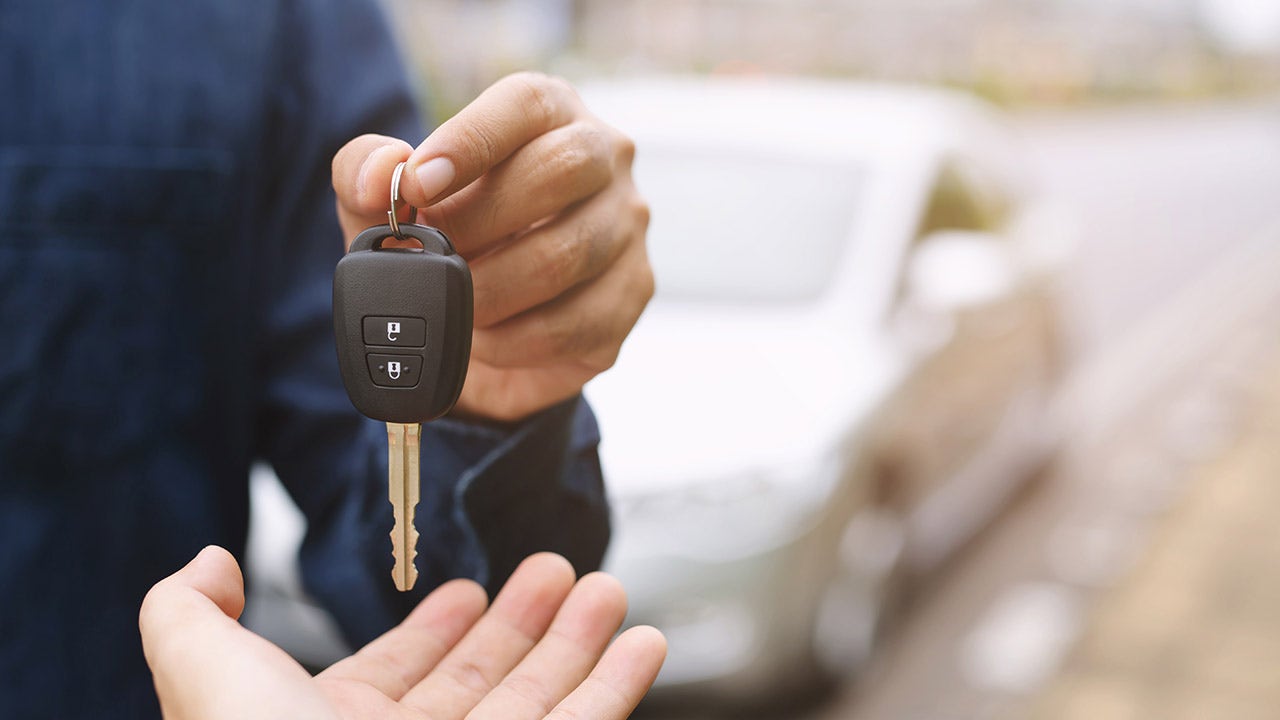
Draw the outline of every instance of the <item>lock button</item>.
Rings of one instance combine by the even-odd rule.
[[[374,384],[381,387],[410,388],[417,386],[421,376],[423,360],[420,355],[367,354],[367,360],[370,376]]]
[[[363,338],[366,345],[373,346],[421,348],[425,346],[425,320],[417,317],[384,317],[372,316],[363,318]]]

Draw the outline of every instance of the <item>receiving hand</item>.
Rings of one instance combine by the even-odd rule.
[[[501,79],[414,149],[399,139],[367,134],[349,142],[333,159],[333,177],[340,219],[348,245],[362,229],[386,222],[392,173],[399,162],[409,160],[400,188],[406,202],[420,208],[417,221],[441,228],[470,263],[474,284],[474,329],[471,364],[457,409],[462,414],[500,420],[517,420],[578,393],[587,381],[613,364],[623,341],[654,292],[654,282],[644,244],[649,211],[631,179],[633,142],[591,114],[567,82],[538,74],[522,73]]]
[[[143,644],[166,720],[342,719],[352,718],[456,720],[561,718],[624,719],[652,684],[665,655],[665,639],[651,627],[630,628],[605,649],[625,614],[626,596],[616,579],[596,572],[574,583],[574,572],[565,559],[549,554],[534,555],[520,565],[487,611],[484,591],[476,583],[458,579],[436,589],[397,627],[313,678],[281,649],[236,622],[244,604],[242,575],[232,555],[211,545],[178,572],[155,585],[144,600],[139,618]]]

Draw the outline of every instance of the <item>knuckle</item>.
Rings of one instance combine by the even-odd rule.
[[[563,267],[565,262],[564,257],[568,254],[567,243],[557,238],[553,238],[539,245],[535,253],[535,264],[537,276],[548,285],[555,286],[559,285],[564,271]]]
[[[474,283],[473,306],[473,321],[476,328],[488,328],[505,317],[505,310],[511,302],[507,283],[493,282],[487,281],[487,276],[482,272],[478,271],[473,273]]]
[[[609,151],[609,141],[601,129],[586,123],[578,123],[573,126],[573,130],[560,145],[559,151],[569,163],[565,165],[572,172],[585,174],[588,178],[606,178],[612,171]]]
[[[543,244],[538,252],[537,268],[545,283],[554,289],[559,290],[575,284],[582,272],[586,254],[582,245],[584,231],[580,225],[577,233],[571,236],[558,236],[550,238]]]
[[[638,227],[642,234],[647,232],[651,219],[651,207],[645,198],[638,192],[633,192],[629,201],[629,211],[635,219]]]
[[[546,319],[542,326],[542,344],[544,352],[547,357],[566,357],[574,355],[582,342],[581,334],[574,323],[560,319]]]
[[[523,90],[548,85],[552,78],[546,73],[534,70],[524,70],[510,73],[501,82],[515,86],[519,90]]]
[[[539,72],[525,71],[508,76],[508,80],[514,87],[516,100],[528,115],[532,124],[543,127],[550,125],[557,114],[557,96],[558,89],[550,77]]]
[[[555,96],[558,101],[569,101],[577,98],[577,94],[572,84],[568,80],[563,77],[558,75],[540,74],[540,78],[543,83],[551,94]]]
[[[653,299],[654,292],[658,291],[658,280],[653,273],[653,265],[649,263],[649,255],[645,254],[640,264],[640,273],[636,283],[639,283],[640,310],[636,314],[636,318],[639,318],[640,313],[644,313],[645,306],[649,306],[649,301]]]
[[[642,250],[632,264],[631,277],[628,283],[628,295],[636,301],[632,307],[632,325],[637,320],[654,296],[657,284],[655,274],[647,253]]]
[[[552,176],[564,181],[575,183],[585,174],[596,174],[591,171],[600,164],[590,147],[583,142],[583,137],[578,131],[563,137],[556,143],[546,163]]]
[[[614,137],[613,144],[615,156],[621,164],[627,167],[631,166],[634,160],[636,152],[636,143],[630,136],[620,131],[614,130]]]
[[[608,178],[614,173],[615,165],[610,150],[610,141],[607,133],[599,127],[584,124],[581,132],[583,146],[588,149],[592,163],[593,175],[599,178]]]
[[[588,355],[586,359],[587,368],[595,374],[600,374],[608,370],[614,366],[620,354],[621,348],[621,343],[611,343]]]
[[[487,167],[493,164],[499,156],[501,146],[498,136],[500,131],[486,123],[480,122],[467,127],[460,135],[459,140],[463,154],[472,160],[478,167]]]
[[[606,238],[609,228],[603,227],[598,220],[585,218],[577,224],[574,242],[574,254],[569,269],[569,275],[565,279],[575,284],[601,271],[606,263],[608,254]]]
[[[528,118],[535,126],[546,127],[554,126],[557,117],[561,116],[561,107],[568,103],[576,103],[578,96],[571,83],[561,77],[534,71],[521,71],[507,76],[501,81],[513,92],[515,100],[528,114]]]

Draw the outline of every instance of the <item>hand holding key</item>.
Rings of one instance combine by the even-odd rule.
[[[652,683],[665,655],[665,641],[654,628],[631,628],[609,643],[625,614],[626,598],[618,582],[598,572],[576,581],[567,560],[546,553],[529,558],[517,569],[487,611],[485,593],[475,582],[451,581],[428,596],[403,623],[313,678],[284,651],[237,623],[244,601],[242,577],[233,557],[223,549],[206,547],[190,564],[155,586],[144,600],[139,617],[143,646],[165,717],[171,720],[255,720],[271,718],[449,720],[473,719],[534,720],[550,716],[620,720],[628,715]]]
[[[502,79],[433,133],[414,151],[403,140],[367,134],[348,143],[334,158],[333,175],[339,214],[349,244],[366,227],[385,223],[391,178],[398,162],[409,161],[401,190],[408,203],[420,207],[417,221],[442,229],[469,264],[474,284],[474,330],[470,366],[456,412],[503,421],[517,420],[576,394],[590,378],[609,367],[654,290],[644,242],[649,213],[630,176],[633,144],[593,115],[564,81],[524,72]]]

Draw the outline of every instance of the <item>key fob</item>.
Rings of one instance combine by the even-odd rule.
[[[383,248],[383,241],[394,234],[390,224],[372,227],[359,234],[335,269],[333,293],[333,313],[339,365],[346,389],[355,408],[374,420],[396,423],[425,423],[448,412],[459,397],[468,369],[473,321],[473,295],[471,275],[466,264],[443,233],[432,227],[401,223],[398,228],[403,237],[419,240],[421,248]]]

